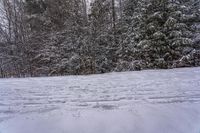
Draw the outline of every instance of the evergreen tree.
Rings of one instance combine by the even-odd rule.
[[[79,59],[81,55],[79,50],[83,43],[83,37],[86,33],[86,25],[84,21],[83,4],[81,0],[71,1],[73,0],[59,0],[57,1],[51,0],[39,1],[27,1],[27,21],[30,25],[31,33],[30,38],[31,38],[30,42],[32,51],[32,63],[34,67],[34,73],[41,73],[46,75],[57,74],[78,74],[80,67],[77,67],[77,64],[71,64],[70,60],[73,59],[77,60],[73,56],[78,57],[77,61],[80,63]]]
[[[2,0],[0,8],[2,21],[0,23],[0,77],[19,76],[31,76],[77,74],[86,74],[103,73],[113,71],[121,71],[138,70],[150,68],[167,68],[191,66],[200,66],[200,4],[199,0],[93,0],[89,9],[86,0]]]
[[[139,27],[138,26],[141,21],[142,21],[142,17],[143,17],[141,13],[145,8],[143,7],[148,3],[144,0],[125,0],[123,6],[124,4],[123,12],[121,20],[117,25],[118,33],[120,39],[119,40],[119,44],[120,46],[117,51],[116,54],[118,57],[118,62],[117,66],[115,70],[118,71],[137,70],[138,70],[142,69],[143,65],[143,64],[140,59],[137,59],[136,47],[138,35],[137,32]]]
[[[178,60],[184,55],[188,54],[193,49],[194,45],[192,38],[194,31],[192,27],[194,17],[193,14],[193,10],[190,10],[191,7],[188,7],[191,1],[189,0],[182,1],[177,0],[173,1],[167,0],[150,0],[150,3],[145,6],[141,12],[142,18],[136,26],[136,32],[137,34],[135,38],[137,45],[135,46],[137,50],[136,51],[137,58],[145,61],[147,68],[167,68],[172,67],[173,63]]]
[[[91,38],[91,50],[93,54],[92,55],[95,59],[94,58],[96,72],[99,73],[111,71],[113,68],[115,60],[115,56],[113,52],[114,50],[114,44],[115,46],[113,31],[113,21],[112,17],[113,17],[112,11],[111,9],[112,5],[111,1],[105,0],[95,0],[92,4],[90,18]]]

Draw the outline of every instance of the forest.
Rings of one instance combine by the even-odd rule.
[[[193,67],[200,66],[200,0],[94,0],[89,2],[86,0],[0,0],[0,78],[11,77],[24,77],[47,76],[74,75],[81,75],[105,73],[109,72],[134,71],[149,69],[170,69],[180,67]]]

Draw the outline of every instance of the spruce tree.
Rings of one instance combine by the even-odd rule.
[[[143,10],[141,12],[141,18],[136,26],[136,30],[137,36],[136,34],[135,40],[137,44],[135,47],[137,49],[136,54],[138,59],[145,61],[146,65],[145,67],[150,68],[168,68],[172,67],[173,63],[178,60],[184,55],[190,52],[193,48],[194,42],[193,44],[192,35],[194,31],[192,27],[192,23],[193,15],[192,17],[193,10],[190,10],[190,7],[185,6],[190,4],[190,0],[183,1],[181,0],[169,1],[171,0],[150,0],[149,4],[145,5]]]
[[[111,1],[105,0],[95,0],[92,4],[91,8],[91,12],[89,15],[90,20],[91,36],[91,47],[92,49],[91,50],[93,54],[92,56],[94,57],[95,67],[97,73],[107,72],[112,70],[114,65],[114,59],[115,55],[113,53],[114,49],[113,48],[115,44],[114,42],[113,27],[112,11],[111,9],[112,5]]]
[[[26,3],[27,19],[27,23],[29,23],[30,29],[30,38],[29,43],[32,51],[30,53],[31,63],[34,70],[33,70],[35,74],[51,75],[64,74],[79,74],[81,70],[80,69],[80,61],[81,51],[80,53],[81,48],[85,42],[83,38],[87,33],[86,25],[84,21],[85,17],[83,11],[83,2],[80,0],[73,1],[75,0],[45,0],[33,1],[27,0]],[[73,62],[78,62],[78,66],[76,63]]]
[[[138,24],[139,25],[143,18],[141,17],[143,17],[141,13],[147,3],[146,0],[125,0],[123,5],[124,5],[121,21],[117,24],[119,37],[119,48],[116,53],[118,57],[118,63],[116,68],[114,69],[117,71],[137,70],[140,70],[144,66],[141,59],[137,58],[138,54],[135,52],[139,49],[136,47],[138,35],[139,28]]]

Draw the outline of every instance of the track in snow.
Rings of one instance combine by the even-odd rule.
[[[200,112],[200,108],[195,108],[195,109],[189,106],[199,107],[200,103],[200,68],[182,68],[184,69],[164,70],[155,70],[136,72],[110,73],[109,74],[85,76],[70,76],[62,77],[40,78],[12,79],[0,79],[0,125],[5,123],[10,120],[23,116],[29,116],[35,114],[49,114],[61,110],[66,114],[66,112],[82,112],[99,111],[104,111],[108,112],[113,111],[128,111],[132,110],[139,111],[151,108],[155,108],[178,107],[185,108],[190,107],[190,111]],[[130,133],[134,130],[130,129]],[[74,113],[71,113],[73,118]],[[197,112],[197,117],[200,115]],[[76,113],[75,116],[80,115]],[[0,133],[1,133],[1,125],[0,127]],[[136,131],[139,133],[139,129]],[[146,131],[141,131],[142,133]],[[158,111],[162,114],[162,112]]]

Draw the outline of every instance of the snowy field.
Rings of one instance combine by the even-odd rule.
[[[155,70],[136,72],[112,73],[100,75],[82,76],[71,76],[62,77],[40,78],[10,79],[0,79],[0,133],[200,133],[200,68],[181,68],[183,69],[165,70]]]

